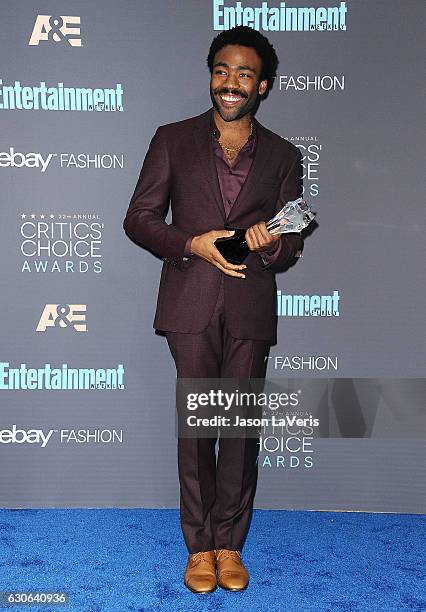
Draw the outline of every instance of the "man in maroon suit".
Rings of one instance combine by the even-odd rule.
[[[180,378],[264,378],[270,345],[276,343],[277,314],[275,272],[286,267],[303,247],[299,233],[272,235],[264,223],[276,214],[285,203],[302,196],[302,157],[297,147],[264,127],[254,118],[254,110],[275,79],[278,61],[273,47],[263,35],[249,27],[238,26],[221,33],[213,40],[207,60],[211,76],[210,93],[213,106],[201,115],[159,127],[151,141],[123,226],[131,238],[164,260],[153,327],[164,332]],[[195,593],[213,592],[217,585],[230,590],[246,589],[249,577],[241,559],[241,552],[250,523],[257,480],[258,438],[219,438],[217,462],[215,452],[216,438],[178,438],[178,456],[181,525],[189,554],[184,579],[185,585]],[[230,226],[246,229],[246,241],[251,251],[242,265],[231,264],[223,258],[214,243],[217,238],[231,236]],[[172,224],[165,223],[170,200],[172,211]]]

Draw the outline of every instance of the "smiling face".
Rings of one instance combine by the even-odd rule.
[[[267,88],[267,80],[259,81],[262,65],[262,61],[254,48],[237,45],[227,45],[216,53],[213,62],[213,69],[210,82],[210,95],[214,107],[224,121],[232,121],[242,117],[252,110],[256,103],[259,95],[263,95]]]

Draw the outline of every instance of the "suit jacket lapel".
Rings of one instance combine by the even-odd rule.
[[[210,115],[213,109],[210,109],[199,116],[199,120],[193,133],[198,153],[198,159],[200,167],[206,179],[210,185],[212,195],[225,224],[226,219],[216,167],[211,140],[210,125]]]

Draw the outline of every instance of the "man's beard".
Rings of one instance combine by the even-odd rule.
[[[218,113],[224,121],[228,122],[239,119],[243,117],[250,112],[255,108],[258,101],[257,97],[249,98],[242,98],[246,103],[235,109],[231,107],[228,110],[221,106],[211,88],[210,89],[210,95],[213,106]]]

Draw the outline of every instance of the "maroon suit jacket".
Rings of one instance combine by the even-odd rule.
[[[255,117],[258,140],[255,156],[246,179],[227,219],[224,210],[211,143],[210,122],[211,109],[195,117],[158,127],[151,141],[123,225],[125,231],[132,239],[164,260],[153,327],[159,330],[192,333],[199,333],[208,325],[217,300],[222,272],[211,264],[195,256],[184,261],[185,244],[189,236],[229,227],[246,228],[262,220],[269,220],[287,202],[302,196],[302,155],[297,147],[261,125]],[[277,324],[275,272],[289,263],[304,244],[299,233],[281,235],[282,248],[276,261],[265,268],[258,253],[251,252],[244,262],[247,266],[244,279],[224,275],[225,307],[226,326],[233,337],[245,339],[266,340],[275,345]],[[172,224],[164,222],[171,202]]]

